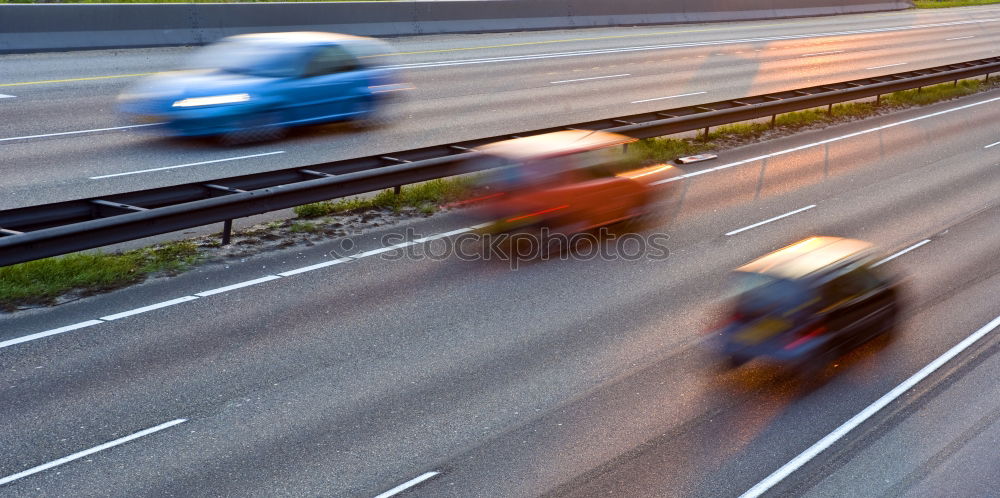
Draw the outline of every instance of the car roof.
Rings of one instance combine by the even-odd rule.
[[[319,32],[302,31],[300,32],[276,32],[244,34],[227,37],[227,39],[240,41],[249,40],[259,40],[277,43],[286,43],[296,45],[302,45],[323,42],[346,42],[366,40],[371,40],[368,38],[344,34],[323,32]]]
[[[764,274],[778,278],[796,279],[805,277],[842,263],[863,258],[872,252],[873,245],[860,240],[828,236],[815,236],[800,241],[760,257],[736,269],[736,271]]]
[[[261,42],[272,45],[302,48],[319,45],[337,45],[347,50],[356,57],[364,59],[371,58],[377,58],[380,63],[384,64],[383,56],[393,55],[394,51],[390,45],[376,38],[367,37],[336,33],[307,31],[299,32],[278,32],[245,34],[227,37],[224,41],[247,42]]]
[[[622,135],[607,132],[583,130],[567,130],[537,135],[512,139],[485,145],[475,149],[481,153],[516,160],[550,157],[619,145],[635,141],[636,139]]]

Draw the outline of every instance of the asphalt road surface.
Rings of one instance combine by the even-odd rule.
[[[604,242],[611,256],[527,262],[514,271],[505,262],[436,257],[468,222],[457,211],[361,234],[348,249],[339,240],[207,267],[179,276],[47,309],[28,310],[0,320],[0,496],[377,496],[395,489],[413,496],[739,496],[1000,315],[1000,145],[1000,92],[994,92],[736,149],[709,163],[687,165],[683,194],[661,225],[641,233],[648,240],[665,236],[669,256]],[[721,318],[720,284],[728,270],[769,251],[816,233],[869,239],[894,258],[885,265],[909,277],[904,322],[895,340],[873,342],[839,359],[813,388],[763,364],[720,373],[703,345],[703,332]],[[975,461],[981,471],[995,470],[997,332],[993,332],[770,489],[774,493],[931,495],[976,494],[993,474],[976,473],[962,462]],[[414,253],[402,259],[377,250],[400,241],[382,238],[409,228],[411,237],[453,234],[409,247]],[[949,467],[968,469],[964,488],[951,488]]]
[[[994,56],[1000,39],[1000,6],[729,23],[399,38],[392,41],[401,54],[386,63],[406,66],[406,78],[414,87],[393,111],[391,127],[363,132],[339,125],[308,128],[283,141],[227,149],[201,141],[178,141],[159,138],[147,128],[129,128],[115,112],[115,96],[143,74],[181,66],[190,48],[114,50],[0,56],[0,143],[1,209],[244,174],[614,116],[725,99]]]

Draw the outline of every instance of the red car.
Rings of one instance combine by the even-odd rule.
[[[488,174],[484,184],[497,192],[485,198],[476,211],[478,216],[492,222],[484,231],[496,233],[518,231],[542,227],[569,234],[582,232],[593,228],[618,222],[641,219],[661,214],[680,182],[673,181],[678,175],[677,168],[665,164],[637,167],[630,164],[625,148],[635,138],[599,131],[571,130],[508,140],[476,148],[489,159],[502,165]]]

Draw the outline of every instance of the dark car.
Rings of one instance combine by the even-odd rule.
[[[162,130],[170,134],[185,136],[231,135],[243,132],[275,132],[290,126],[349,120],[372,122],[392,95],[407,87],[401,83],[395,70],[384,66],[383,61],[392,50],[383,42],[370,38],[318,32],[252,34],[232,36],[201,49],[193,55],[186,70],[157,74],[141,81],[119,96],[121,112],[139,122],[163,122]]]
[[[842,353],[894,329],[899,313],[899,284],[897,278],[885,274],[875,265],[872,245],[863,241],[837,237],[820,236],[806,239],[773,252],[737,268],[731,276],[733,295],[729,316],[713,336],[717,349],[733,367],[758,357],[808,372],[816,372]]]

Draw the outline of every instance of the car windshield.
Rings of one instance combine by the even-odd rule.
[[[226,72],[266,77],[290,77],[298,74],[302,57],[302,47],[270,44],[260,41],[225,41],[208,46],[195,54],[188,67],[190,69],[212,69]]]

